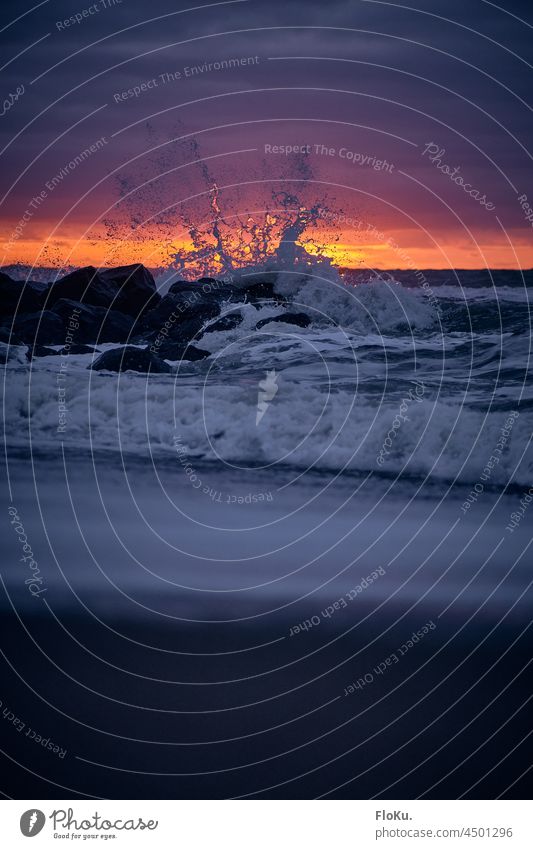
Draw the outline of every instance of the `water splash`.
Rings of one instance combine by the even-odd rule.
[[[214,180],[210,192],[211,219],[203,227],[188,221],[188,230],[192,247],[176,247],[170,267],[182,276],[195,279],[202,276],[213,275],[229,279],[242,276],[247,273],[257,274],[271,271],[296,271],[304,273],[316,272],[319,267],[329,270],[334,267],[332,262],[325,254],[325,246],[315,237],[306,234],[318,225],[323,213],[324,203],[316,203],[308,207],[292,192],[281,190],[272,192],[272,208],[244,216],[237,214],[224,214],[221,204],[221,191]]]
[[[177,126],[175,139],[168,143],[150,130],[150,154],[115,178],[120,199],[103,222],[105,229],[103,239],[109,252],[114,244],[121,257],[126,249],[153,255],[144,263],[156,268],[161,278],[178,275],[192,281],[204,276],[228,279],[273,271],[316,273],[331,278],[337,266],[328,255],[328,247],[339,240],[338,232],[328,232],[324,225],[335,201],[317,196],[317,185],[307,154],[295,154],[283,161],[284,170],[274,182],[270,163],[249,173],[250,180],[244,184],[235,164],[226,160],[208,161],[195,138],[180,136],[184,128]]]
[[[243,215],[234,211],[236,201],[220,190],[219,183],[202,157],[197,141],[191,138],[188,143],[188,152],[197,162],[203,184],[209,197],[209,219],[194,213],[194,220],[181,210],[181,223],[189,235],[191,245],[174,247],[170,268],[188,279],[211,275],[231,279],[241,276],[248,271],[252,273],[289,270],[310,271],[320,265],[330,268],[333,262],[325,256],[326,246],[319,241],[316,232],[312,237],[309,231],[318,230],[328,208],[325,199],[306,204],[301,196],[286,187],[289,182],[298,182],[303,196],[313,175],[306,154],[296,154],[288,164],[289,174],[286,180],[280,179],[281,187],[271,191],[262,209]]]

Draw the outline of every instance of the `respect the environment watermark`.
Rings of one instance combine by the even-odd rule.
[[[164,86],[168,84],[195,77],[208,73],[230,70],[242,67],[259,64],[261,59],[258,55],[242,57],[234,57],[211,62],[206,62],[200,65],[183,66],[182,68],[164,72],[155,77],[143,81],[129,88],[113,93],[113,99],[115,103],[122,103],[138,97],[147,92]]]
[[[27,226],[41,206],[49,196],[63,181],[66,177],[95,153],[102,149],[108,142],[106,138],[102,136],[86,148],[77,154],[54,175],[45,182],[45,187],[31,198],[23,214],[11,234],[5,247],[8,250],[18,241],[23,234]]]

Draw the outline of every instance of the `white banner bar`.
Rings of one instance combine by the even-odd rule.
[[[339,847],[362,849],[369,847],[408,847],[412,849],[435,849],[450,847],[486,847],[492,849],[532,849],[533,839],[529,801],[295,801],[175,801],[171,800],[67,801],[3,801],[0,807],[1,845],[6,847],[28,846],[28,839],[36,837],[35,847],[68,844],[130,847],[185,847],[189,849],[307,849]]]

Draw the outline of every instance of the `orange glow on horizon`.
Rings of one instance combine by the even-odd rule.
[[[324,246],[323,253],[340,267],[388,269],[436,269],[451,268],[476,269],[488,267],[495,269],[533,269],[533,245],[527,242],[522,234],[511,243],[497,244],[493,240],[481,243],[477,247],[470,243],[460,243],[449,237],[438,246],[415,244],[416,233],[402,233],[391,237],[391,244],[370,239],[368,243],[352,244],[343,232],[346,240]],[[13,244],[0,242],[1,265],[23,264],[32,266],[59,267],[92,265],[97,267],[125,265],[139,262],[150,268],[164,268],[170,265],[172,252],[178,247],[188,251],[192,246],[190,242],[177,240],[171,245],[158,239],[145,238],[141,241],[130,241],[118,239],[76,239],[72,235],[50,241],[34,238],[24,238]],[[310,245],[309,253],[317,253]]]

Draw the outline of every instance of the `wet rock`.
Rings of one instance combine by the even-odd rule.
[[[216,281],[209,281],[209,284],[206,288],[206,292],[202,292],[202,284],[198,281],[192,281],[178,280],[169,285],[168,294],[178,295],[189,294],[203,296],[207,294],[211,294],[211,289],[216,285]]]
[[[48,288],[48,284],[35,281],[16,281],[0,271],[0,316],[10,316],[21,313],[35,313],[42,309]]]
[[[138,318],[147,308],[153,308],[160,299],[152,274],[142,265],[134,264],[110,269],[97,269],[92,266],[80,268],[51,284],[47,304],[53,305],[58,301],[63,299],[74,300],[90,306],[104,307]]]
[[[283,299],[275,292],[273,283],[268,281],[258,281],[244,287],[243,288],[249,301],[254,301],[267,299],[270,300],[278,300],[283,301]]]
[[[242,323],[243,318],[240,312],[234,312],[226,315],[207,327],[204,331],[203,335],[214,332],[221,332],[233,329]]]
[[[26,364],[27,360],[27,353],[28,349],[24,346],[20,346],[11,344],[6,344],[0,341],[0,364],[4,365],[10,362],[15,362],[21,364]]]
[[[110,342],[123,342],[127,341],[134,323],[133,318],[117,311],[85,304],[67,299],[61,299],[54,305],[52,313],[57,315],[62,320],[62,337],[57,342],[65,344],[67,335],[72,336],[72,343],[84,345],[93,342],[105,343]]]
[[[222,281],[218,281],[214,278],[208,277],[203,277],[198,279],[197,283],[200,285],[207,285],[214,286],[212,285],[217,285]]]
[[[66,346],[59,352],[62,356],[75,355],[82,355],[89,354],[100,353],[99,349],[92,346],[81,344],[72,344],[70,347]]]
[[[220,303],[224,301],[229,301],[242,302],[246,300],[246,294],[245,289],[229,283],[211,278],[200,278],[198,281],[192,282],[180,280],[174,282],[169,288],[169,294],[181,296],[190,295],[213,302],[214,301]]]
[[[11,330],[11,322],[9,322],[4,325],[0,327],[0,342],[11,345],[19,345],[23,343]]]
[[[282,304],[286,303],[286,298],[275,290],[276,281],[278,276],[276,272],[266,272],[259,275],[251,273],[249,274],[244,273],[234,279],[234,284],[245,297],[248,302],[255,305],[261,302],[267,301],[271,301],[277,304]]]
[[[44,345],[63,344],[65,340],[65,332],[63,322],[59,316],[50,310],[46,310],[41,312],[17,315],[14,320],[13,332],[20,341],[33,347],[36,344]],[[4,331],[11,329],[4,324]]]
[[[27,356],[28,360],[35,358],[50,356],[60,356],[61,352],[57,350],[47,347],[43,345],[34,345],[33,347],[29,347],[27,352]]]
[[[87,266],[76,270],[60,279],[51,283],[47,305],[50,309],[59,299],[67,299],[79,301],[97,306],[109,306],[112,299],[108,287],[104,286],[95,267]]]
[[[276,292],[274,288],[277,274],[265,274],[260,280],[252,275],[248,278],[244,277],[237,277],[234,282],[228,282],[217,280],[213,278],[201,278],[194,282],[179,280],[173,282],[169,288],[168,294],[185,300],[189,298],[196,299],[199,304],[205,300],[212,302],[232,301],[236,303],[248,302],[253,304],[269,300],[278,303],[285,303],[285,298]]]
[[[220,313],[220,306],[216,301],[210,300],[200,293],[169,294],[164,296],[156,308],[145,314],[140,325],[140,331],[148,341],[169,339],[185,342],[193,339],[209,319],[217,317]]]
[[[256,329],[258,330],[270,323],[275,322],[280,322],[295,325],[303,328],[307,327],[311,324],[311,320],[307,314],[301,313],[284,313],[284,314],[263,319],[256,324]]]
[[[168,293],[177,293],[182,290],[188,288],[192,286],[197,286],[197,283],[192,284],[190,281],[182,280],[183,279],[178,279],[173,281],[169,287]]]
[[[172,361],[179,361],[183,360],[190,361],[196,361],[204,359],[210,356],[210,352],[195,346],[191,344],[187,345],[182,345],[171,342],[167,342],[157,350],[157,355],[164,359]]]
[[[139,348],[132,346],[127,346],[107,351],[100,355],[89,368],[93,370],[104,370],[116,372],[120,372],[133,371],[143,373],[168,373],[172,372],[172,368],[160,358],[149,351],[148,348]]]
[[[70,355],[80,355],[100,353],[99,349],[86,345],[78,344],[74,344],[69,347],[68,345],[63,348],[58,350],[40,345],[36,345],[32,348],[28,349],[28,359],[32,359],[33,357],[56,356],[60,356],[64,358]]]
[[[126,314],[136,317],[140,316],[146,309],[151,309],[162,299],[157,291],[153,276],[141,263],[109,269],[100,269],[99,274],[103,282],[117,292],[117,296],[112,308]]]

